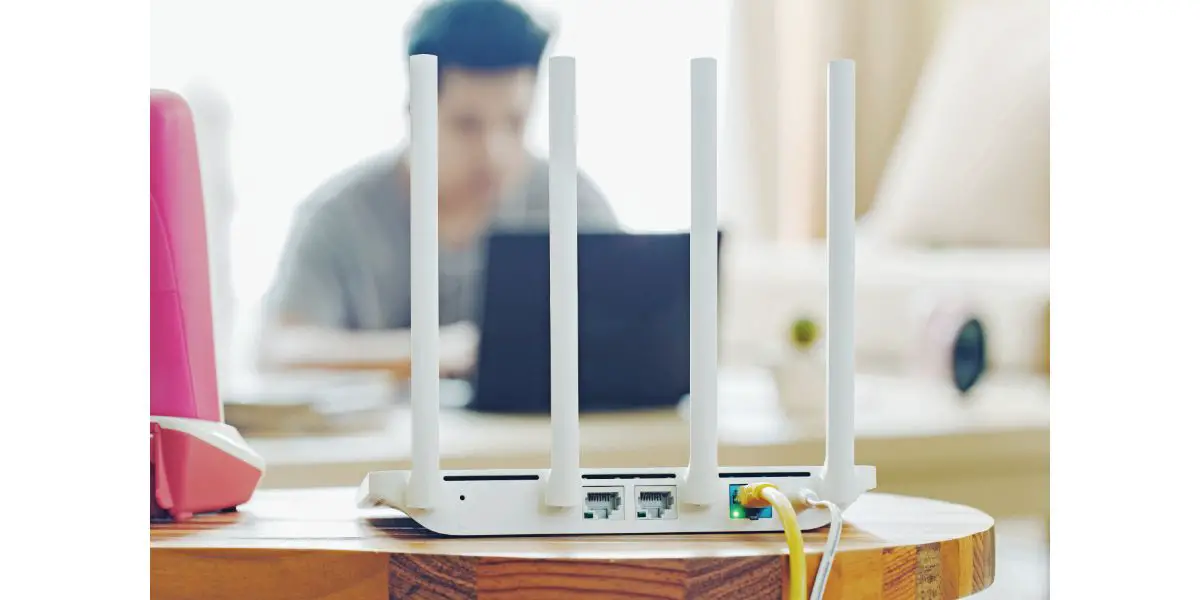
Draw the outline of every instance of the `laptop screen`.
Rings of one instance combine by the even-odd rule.
[[[658,234],[581,233],[578,240],[580,412],[674,406],[689,390],[690,354],[690,236],[687,232]],[[547,232],[493,233],[489,238],[482,291],[479,348],[471,409],[506,412],[549,412],[550,402],[549,240]]]

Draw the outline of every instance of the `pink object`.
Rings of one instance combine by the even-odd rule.
[[[168,516],[177,521],[189,520],[194,514],[233,509],[249,500],[261,477],[262,470],[238,456],[208,442],[204,436],[165,427],[161,423],[151,422],[151,518]]]
[[[193,122],[189,107],[181,97],[170,92],[152,91],[150,113],[150,250],[151,414],[219,421],[221,417],[216,378],[204,205]]]
[[[171,92],[152,90],[150,97],[150,196],[151,516],[166,514],[180,521],[197,513],[234,508],[248,500],[265,470],[263,461],[223,419],[217,384],[203,195],[192,114],[183,98]]]

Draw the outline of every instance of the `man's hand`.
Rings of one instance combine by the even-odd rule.
[[[359,332],[293,325],[277,328],[264,338],[260,356],[260,364],[264,370],[324,369],[335,370],[387,370],[398,379],[409,379],[411,371],[411,336],[408,330],[365,331]],[[472,323],[462,322],[441,328],[439,339],[440,369],[442,376],[454,377],[468,374],[474,368],[478,343],[478,331]]]
[[[473,323],[461,322],[441,328],[440,335],[440,359],[441,375],[448,377],[459,377],[467,375],[475,366],[477,357],[479,332]]]

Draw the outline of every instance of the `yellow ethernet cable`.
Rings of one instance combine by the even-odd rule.
[[[801,490],[793,501],[774,485],[768,482],[743,485],[738,491],[737,502],[747,508],[763,508],[770,506],[777,511],[784,528],[789,550],[789,560],[790,582],[788,600],[808,600],[806,557],[802,535],[798,523],[794,504],[800,506],[801,510],[816,508],[828,510],[831,514],[831,522],[827,542],[813,583],[812,600],[822,600],[840,539],[843,520],[839,508],[831,502],[821,500],[810,490]]]
[[[740,488],[737,497],[738,503],[748,508],[764,508],[771,505],[778,513],[784,529],[789,551],[789,600],[807,600],[807,571],[804,545],[795,510],[788,497],[773,484],[764,482],[746,485]]]

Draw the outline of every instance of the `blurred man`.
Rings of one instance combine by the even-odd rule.
[[[526,127],[549,34],[521,8],[504,0],[438,0],[418,13],[409,30],[408,55],[431,54],[439,58],[439,158],[440,318],[448,336],[464,334],[459,350],[473,352],[471,334],[481,276],[483,236],[492,228],[545,228],[548,223],[548,165],[530,155],[525,145]],[[298,211],[275,282],[267,297],[262,359],[265,366],[316,364],[326,366],[347,361],[379,362],[388,351],[406,352],[410,312],[410,207],[407,150],[401,150],[363,161],[320,186]],[[580,229],[616,229],[614,214],[597,188],[581,175],[578,191]]]

